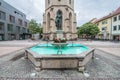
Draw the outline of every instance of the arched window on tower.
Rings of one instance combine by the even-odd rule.
[[[48,4],[50,4],[50,0],[48,0]]]
[[[47,30],[48,28],[47,33],[50,31],[51,31],[50,24],[50,13],[48,13],[47,16]]]
[[[72,13],[70,11],[69,16],[69,31],[72,32]]]
[[[62,0],[57,0],[60,2]]]
[[[71,0],[69,0],[69,4],[71,4]]]

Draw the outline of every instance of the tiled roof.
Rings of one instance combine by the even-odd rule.
[[[109,18],[114,16],[120,14],[120,7],[115,11],[113,12],[108,15],[101,18],[96,21],[96,23]]]
[[[113,14],[113,16],[118,15],[116,14],[120,14],[120,6]]]
[[[97,18],[92,18],[94,19],[90,20],[91,23],[95,23],[97,20]]]

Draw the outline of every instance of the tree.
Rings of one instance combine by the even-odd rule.
[[[78,34],[79,36],[82,35],[80,36],[84,35],[86,35],[84,36],[88,39],[89,38],[94,38],[100,31],[98,27],[96,27],[98,26],[90,22],[89,22],[85,24],[78,29]]]
[[[37,20],[31,19],[30,23],[29,24],[29,29],[31,34],[32,34],[40,33],[41,35],[42,31],[41,25],[40,25],[35,21]]]

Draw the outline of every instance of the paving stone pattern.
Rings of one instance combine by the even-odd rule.
[[[106,78],[106,79],[110,78],[118,80],[120,79],[120,57],[114,56],[110,54],[106,54],[106,53],[99,50],[95,50],[95,58],[88,63],[85,73],[86,73],[90,76],[85,76],[84,73],[81,73],[76,70],[43,70],[39,72],[35,71],[34,66],[29,60],[24,59],[24,57],[19,58],[14,60],[10,60],[12,59],[12,57],[18,56],[18,52],[11,55],[10,55],[0,58],[0,75],[1,79],[6,78],[6,77],[10,79],[11,78],[18,79],[16,78],[23,79],[21,78],[28,79],[32,78],[36,79],[41,78],[39,79],[54,80],[74,80],[83,79],[83,80],[87,78],[93,79],[96,78]],[[22,51],[19,51],[19,55],[21,53],[22,56],[23,49]]]

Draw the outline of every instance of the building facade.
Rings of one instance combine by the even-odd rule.
[[[26,39],[28,36],[27,37],[28,33],[28,20],[26,19],[26,15],[20,11],[10,5],[4,1],[2,0],[0,0],[0,41],[3,40],[11,40],[18,39],[16,40],[22,39]]]
[[[110,40],[111,38],[111,18],[110,18],[106,16],[107,17],[101,18],[101,19],[97,21],[98,28],[100,29],[100,33],[95,37],[99,39],[103,39]]]
[[[112,29],[111,27],[112,33],[112,39],[115,40],[120,41],[120,8],[118,8],[115,12],[111,19],[112,19]]]
[[[62,18],[62,29],[64,32],[64,37],[67,39],[73,38],[73,39],[77,38],[77,31],[76,27],[77,25],[76,18],[76,14],[74,12],[74,0],[45,0],[45,14],[43,16],[43,36],[45,39],[47,34],[47,37],[49,33],[49,39],[50,39],[52,40],[56,34],[57,29],[55,21],[56,21],[56,17],[58,12],[61,12]]]
[[[98,26],[100,30],[100,32],[96,37],[96,38],[101,39],[115,40],[116,40],[120,41],[120,6],[118,9],[108,15],[103,17],[99,19],[95,22]]]

